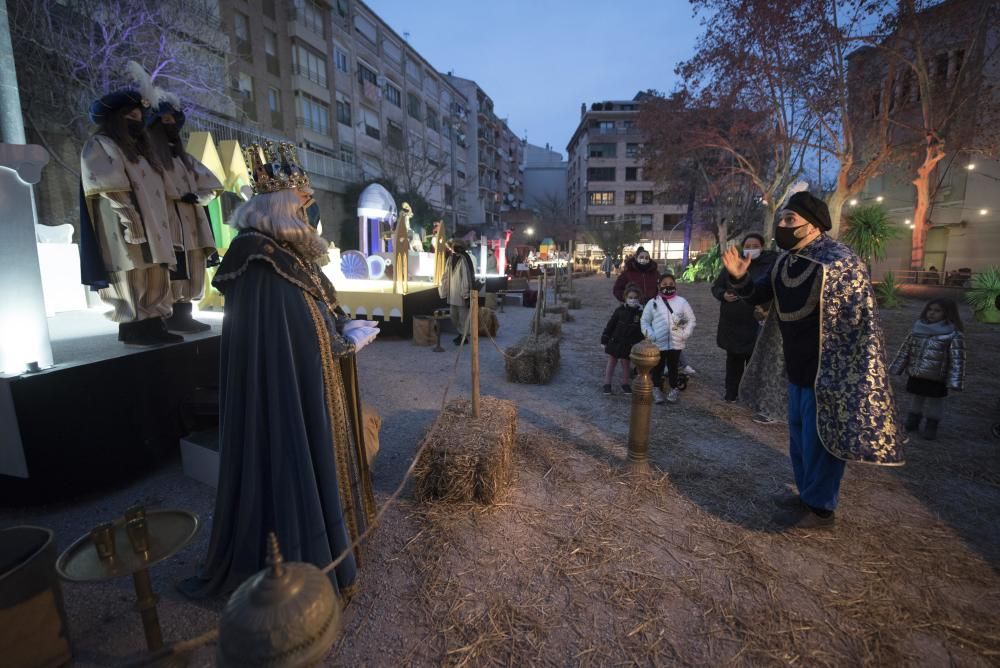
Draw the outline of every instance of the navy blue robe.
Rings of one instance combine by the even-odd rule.
[[[266,566],[268,532],[276,532],[285,560],[307,562],[323,568],[341,554],[374,519],[374,503],[364,449],[353,345],[338,334],[337,321],[344,318],[335,305],[335,291],[316,266],[299,261],[292,250],[257,232],[243,232],[235,238],[213,282],[226,298],[221,345],[220,414],[220,476],[209,552],[201,575],[181,584],[181,590],[192,597],[227,592]],[[336,590],[343,596],[352,595],[359,561],[354,553],[330,574]]]

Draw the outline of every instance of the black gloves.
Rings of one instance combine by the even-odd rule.
[[[187,204],[197,204],[199,199],[195,193],[185,193],[179,200]]]

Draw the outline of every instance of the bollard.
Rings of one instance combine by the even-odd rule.
[[[632,472],[647,475],[650,470],[648,459],[653,384],[649,373],[660,360],[660,351],[648,338],[632,346],[630,357],[631,361],[637,368],[637,376],[632,384],[632,401],[628,441],[628,467]]]

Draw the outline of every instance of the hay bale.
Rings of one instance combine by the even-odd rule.
[[[453,400],[446,405],[425,437],[426,446],[414,469],[415,496],[418,501],[477,501],[486,505],[499,501],[510,485],[514,473],[513,452],[516,430],[517,409],[514,402],[483,395],[480,401],[480,415],[479,419],[471,417],[471,401],[464,399]]]
[[[547,384],[558,369],[560,358],[559,339],[551,336],[542,335],[534,338],[530,335],[521,339],[506,350],[505,365],[507,380],[511,382],[526,384]]]
[[[552,318],[547,317],[542,320],[539,334],[557,338],[561,338],[561,317],[556,316]]]
[[[488,336],[495,337],[499,328],[499,322],[494,310],[486,307],[482,307],[478,309],[479,333],[482,336]]]
[[[547,306],[545,310],[546,316],[553,316],[559,319],[560,322],[565,322],[570,320],[568,310],[565,306],[559,305],[561,306]]]
[[[433,346],[437,345],[440,330],[440,326],[438,322],[433,316],[427,315],[416,315],[413,317],[412,328],[413,332],[412,341],[414,345],[421,346]]]

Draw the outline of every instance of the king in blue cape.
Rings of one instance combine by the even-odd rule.
[[[230,224],[239,229],[212,283],[226,297],[221,346],[220,410],[220,472],[209,552],[200,574],[180,584],[181,591],[193,597],[226,593],[266,566],[268,533],[275,532],[286,560],[307,562],[323,569],[345,552],[351,552],[330,574],[334,587],[344,599],[354,593],[361,554],[351,546],[374,520],[375,508],[365,450],[355,356],[361,345],[352,340],[350,321],[338,306],[335,289],[320,270],[328,245],[308,222],[312,199],[307,177],[295,166],[291,149],[269,147],[273,160],[251,147],[255,196],[239,208]]]

